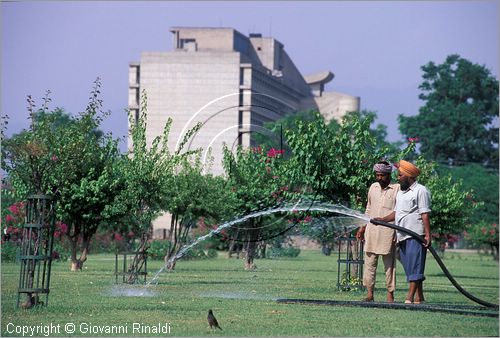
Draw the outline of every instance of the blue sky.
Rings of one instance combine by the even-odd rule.
[[[283,43],[287,52],[304,75],[324,70],[331,70],[336,76],[326,89],[361,97],[361,108],[376,111],[379,117],[378,122],[388,125],[390,141],[401,139],[397,129],[397,114],[415,115],[422,103],[418,98],[418,86],[422,80],[421,66],[430,61],[442,63],[447,55],[456,53],[476,63],[484,65],[498,78],[499,67],[499,1],[320,1],[316,2],[296,1],[265,2],[261,1],[188,2],[162,1],[145,2],[131,1],[62,1],[48,2],[42,1],[24,2],[1,2],[2,31],[1,66],[1,112],[10,116],[7,136],[28,127],[26,95],[31,94],[40,105],[46,89],[51,91],[52,107],[64,107],[68,112],[76,113],[85,109],[93,81],[99,76],[102,80],[102,96],[105,108],[113,113],[104,123],[103,130],[112,132],[115,137],[125,137],[127,128],[128,63],[139,60],[141,51],[169,51],[172,47],[172,38],[168,28],[176,26],[232,27],[244,34],[255,32],[274,37]]]

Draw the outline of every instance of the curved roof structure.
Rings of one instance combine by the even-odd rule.
[[[329,82],[334,78],[334,74],[329,71],[323,71],[321,72],[305,76],[304,78],[307,83],[307,84],[311,85],[316,84],[325,84]]]

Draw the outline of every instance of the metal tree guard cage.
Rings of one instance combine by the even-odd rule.
[[[55,202],[50,196],[42,195],[32,195],[28,197],[26,207],[26,222],[23,227],[20,262],[21,262],[18,293],[17,307],[19,307],[22,294],[26,294],[27,298],[26,302],[22,304],[22,308],[31,308],[32,306],[42,304],[46,306],[48,302],[52,257],[55,222]],[[45,302],[40,301],[40,294],[45,294]]]
[[[348,290],[352,288],[363,288],[362,284],[364,259],[363,242],[350,234],[349,234],[339,238],[338,265],[338,274],[337,289]],[[342,244],[345,244],[346,249],[344,258],[342,258]]]
[[[145,285],[148,272],[147,267],[147,251],[136,251],[138,252],[133,252],[115,253],[115,283],[118,283],[119,276],[122,275],[122,282],[129,284],[134,284],[140,281],[141,276]],[[122,270],[120,273],[120,266],[122,266]],[[122,261],[120,263],[120,257],[122,257]]]

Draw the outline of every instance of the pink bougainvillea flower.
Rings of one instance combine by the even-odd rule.
[[[115,233],[114,236],[114,240],[119,241],[121,241],[123,238],[122,237],[119,233]]]
[[[17,203],[15,204],[14,204],[8,207],[8,209],[12,214],[17,215],[19,212]]]
[[[280,150],[273,148],[271,148],[267,153],[267,157],[273,158],[278,156],[284,154],[284,150]]]
[[[60,230],[62,233],[66,233],[68,232],[68,228],[67,224],[63,223],[61,223],[60,226]]]
[[[5,220],[6,224],[8,224],[14,222],[14,217],[12,217],[12,216],[8,214],[7,216],[6,214]]]

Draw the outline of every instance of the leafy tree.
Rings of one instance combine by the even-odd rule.
[[[475,202],[482,202],[472,211],[470,222],[476,224],[484,222],[498,224],[499,196],[499,180],[498,173],[494,170],[489,170],[478,164],[471,164],[463,166],[450,167],[442,165],[436,168],[440,175],[451,175],[453,182],[462,182],[463,190],[472,191]]]
[[[4,141],[2,160],[17,197],[22,200],[30,193],[52,194],[58,198],[57,217],[68,226],[67,234],[71,248],[72,270],[80,269],[87,258],[90,241],[97,228],[107,221],[102,212],[117,191],[116,187],[117,179],[113,164],[118,155],[117,141],[97,131],[99,126],[106,114],[101,111],[102,103],[99,97],[100,91],[100,80],[97,78],[86,110],[75,117],[65,115],[59,108],[49,113],[46,104],[50,101],[47,97],[41,111],[35,110],[33,100],[29,97],[29,110],[31,117],[31,129]],[[78,258],[77,251],[82,252]]]
[[[264,123],[264,127],[271,133],[267,134],[261,133],[256,133],[253,135],[254,139],[254,143],[262,148],[269,149],[273,148],[277,149],[284,150],[283,158],[287,159],[292,155],[291,150],[288,145],[285,134],[285,131],[297,130],[297,121],[310,122],[317,120],[323,120],[323,116],[312,110],[308,110],[306,111],[300,111],[294,114],[289,114],[278,120]],[[339,125],[336,120],[331,120],[327,127],[333,129],[338,129]]]
[[[244,215],[257,208],[257,201],[261,208],[276,204],[276,200],[268,197],[273,196],[286,201],[295,198],[288,192],[295,192],[297,196],[324,199],[338,203],[348,204],[357,208],[364,208],[368,187],[373,182],[372,164],[388,153],[388,148],[377,144],[377,135],[383,138],[383,128],[373,132],[369,129],[376,115],[368,112],[347,114],[340,125],[333,123],[327,124],[318,112],[314,118],[304,120],[294,119],[289,129],[283,130],[292,155],[284,162],[280,155],[280,162],[271,162],[278,167],[270,169],[269,159],[264,158],[263,148],[256,148],[235,154],[235,158],[227,158],[226,167],[230,180],[234,182],[237,195],[242,204],[238,209]],[[261,235],[258,224],[262,219],[255,219],[245,226],[251,229],[256,229],[254,233],[249,230],[250,244]],[[331,232],[319,231],[309,226],[311,236]],[[276,195],[284,186],[287,187],[288,193]],[[274,174],[272,179],[264,173],[266,169]],[[252,260],[247,258],[247,267],[251,266]],[[233,169],[228,171],[232,163],[236,163]],[[252,253],[251,247],[246,251]]]
[[[387,131],[387,126],[379,123],[375,125],[375,122],[377,118],[377,112],[367,110],[363,110],[358,112],[359,111],[348,112],[345,119],[356,118],[363,122],[369,123],[369,128],[368,130],[375,141],[375,147],[380,150],[384,152],[387,159],[397,157],[401,155],[401,150],[403,143],[399,141],[392,143],[388,142],[387,139],[388,132]]]
[[[287,199],[289,195],[293,195],[293,188],[289,183],[288,177],[284,176],[286,163],[283,159],[283,151],[272,148],[266,151],[262,146],[246,149],[239,147],[234,155],[226,147],[224,151],[224,167],[228,182],[236,197],[236,212],[240,215],[246,215],[250,213],[277,205]],[[238,226],[232,235],[244,239],[246,247],[245,269],[255,269],[254,259],[256,255],[257,242],[261,239],[278,232],[283,229],[283,220],[272,218],[272,220],[261,217],[252,218]]]
[[[480,247],[486,245],[490,247],[494,259],[498,260],[498,228],[499,192],[498,188],[499,184],[498,177],[498,173],[493,170],[489,170],[478,164],[472,164],[463,166],[453,167],[442,166],[438,167],[438,172],[443,173],[452,177],[452,182],[462,182],[464,191],[470,191],[474,195],[468,195],[467,199],[471,200],[475,207],[473,209],[470,214],[469,220],[464,232],[464,239],[475,247]]]
[[[373,180],[372,169],[373,164],[387,155],[388,148],[380,148],[377,144],[376,138],[370,131],[370,126],[373,121],[373,115],[362,118],[354,113],[344,116],[341,126],[338,130],[328,128],[323,119],[318,119],[308,123],[297,121],[297,129],[285,131],[293,155],[287,168],[291,171],[287,174],[295,184],[309,187],[318,198],[323,198],[336,203],[348,203],[352,206],[359,209],[364,207],[368,189]]]
[[[178,160],[168,149],[168,138],[172,121],[168,119],[161,134],[154,139],[150,147],[147,143],[146,133],[147,121],[147,101],[144,91],[141,102],[141,114],[136,121],[135,116],[129,115],[130,135],[132,142],[132,147],[127,154],[121,157],[117,164],[117,169],[121,174],[121,187],[120,192],[106,209],[107,216],[116,219],[122,233],[132,231],[141,235],[141,241],[137,251],[146,251],[151,234],[151,222],[162,212],[162,204],[167,197],[163,193],[163,188],[172,178],[175,165]]]
[[[106,206],[105,213],[108,219],[113,219],[115,228],[119,228],[122,233],[133,232],[140,235],[140,242],[133,260],[128,268],[129,276],[128,283],[134,283],[137,277],[137,273],[145,261],[145,253],[151,245],[152,227],[152,221],[163,212],[168,211],[168,201],[175,197],[172,187],[177,166],[188,156],[195,152],[182,153],[182,149],[192,134],[199,130],[199,124],[187,132],[180,146],[175,152],[171,153],[168,147],[168,141],[172,120],[168,119],[164,127],[162,134],[154,138],[150,146],[146,138],[147,121],[147,96],[144,90],[141,99],[141,113],[137,120],[131,113],[129,117],[132,147],[126,155],[121,157],[116,166],[120,179],[118,193],[113,200]]]
[[[431,230],[434,238],[439,243],[443,243],[447,241],[450,234],[460,234],[470,222],[470,217],[474,209],[478,207],[478,203],[474,202],[472,198],[473,194],[471,190],[465,190],[461,181],[453,182],[451,175],[438,175],[436,168],[437,164],[434,162],[428,162],[423,157],[419,157],[414,163],[421,169],[421,174],[418,178],[419,182],[428,188],[432,195]]]
[[[297,122],[308,123],[322,121],[324,120],[323,116],[316,111],[310,110],[308,111],[301,111],[295,114],[288,115],[276,121],[265,123],[264,127],[274,133],[275,137],[271,139],[268,135],[264,135],[260,133],[255,135],[256,144],[260,145],[267,148],[283,146],[285,151],[284,158],[290,157],[292,153],[287,143],[288,142],[285,136],[285,130],[289,133],[296,132],[298,126]],[[391,143],[386,140],[387,136],[387,126],[379,123],[375,125],[377,117],[377,112],[366,110],[358,111],[348,112],[343,119],[351,119],[355,117],[361,121],[367,121],[369,124],[369,131],[375,139],[375,144],[377,148],[385,150],[387,158],[398,154],[403,142],[397,142]],[[339,131],[341,124],[336,120],[331,120],[326,125],[327,129],[334,134]],[[283,140],[278,139],[283,135]]]
[[[498,89],[498,81],[485,66],[475,64],[457,55],[449,55],[443,64],[437,65],[432,61],[422,67],[423,73],[423,81],[419,88],[422,92],[418,97],[426,103],[420,109],[418,115],[409,117],[399,116],[399,128],[402,134],[409,138],[419,137],[420,143],[420,152],[427,159],[445,163],[460,164],[475,162],[498,168],[498,128],[494,122],[499,112]]]
[[[190,234],[190,230],[194,229],[201,219],[204,224],[215,226],[223,220],[227,219],[234,213],[233,209],[236,203],[235,196],[228,187],[228,182],[219,176],[214,176],[210,174],[203,174],[203,167],[199,155],[191,159],[185,157],[177,169],[178,173],[174,175],[172,179],[165,188],[170,196],[165,202],[164,209],[168,211],[171,215],[171,221],[169,231],[169,248],[164,258],[170,270],[175,268],[175,261],[169,261],[177,255],[184,245],[188,243]]]

